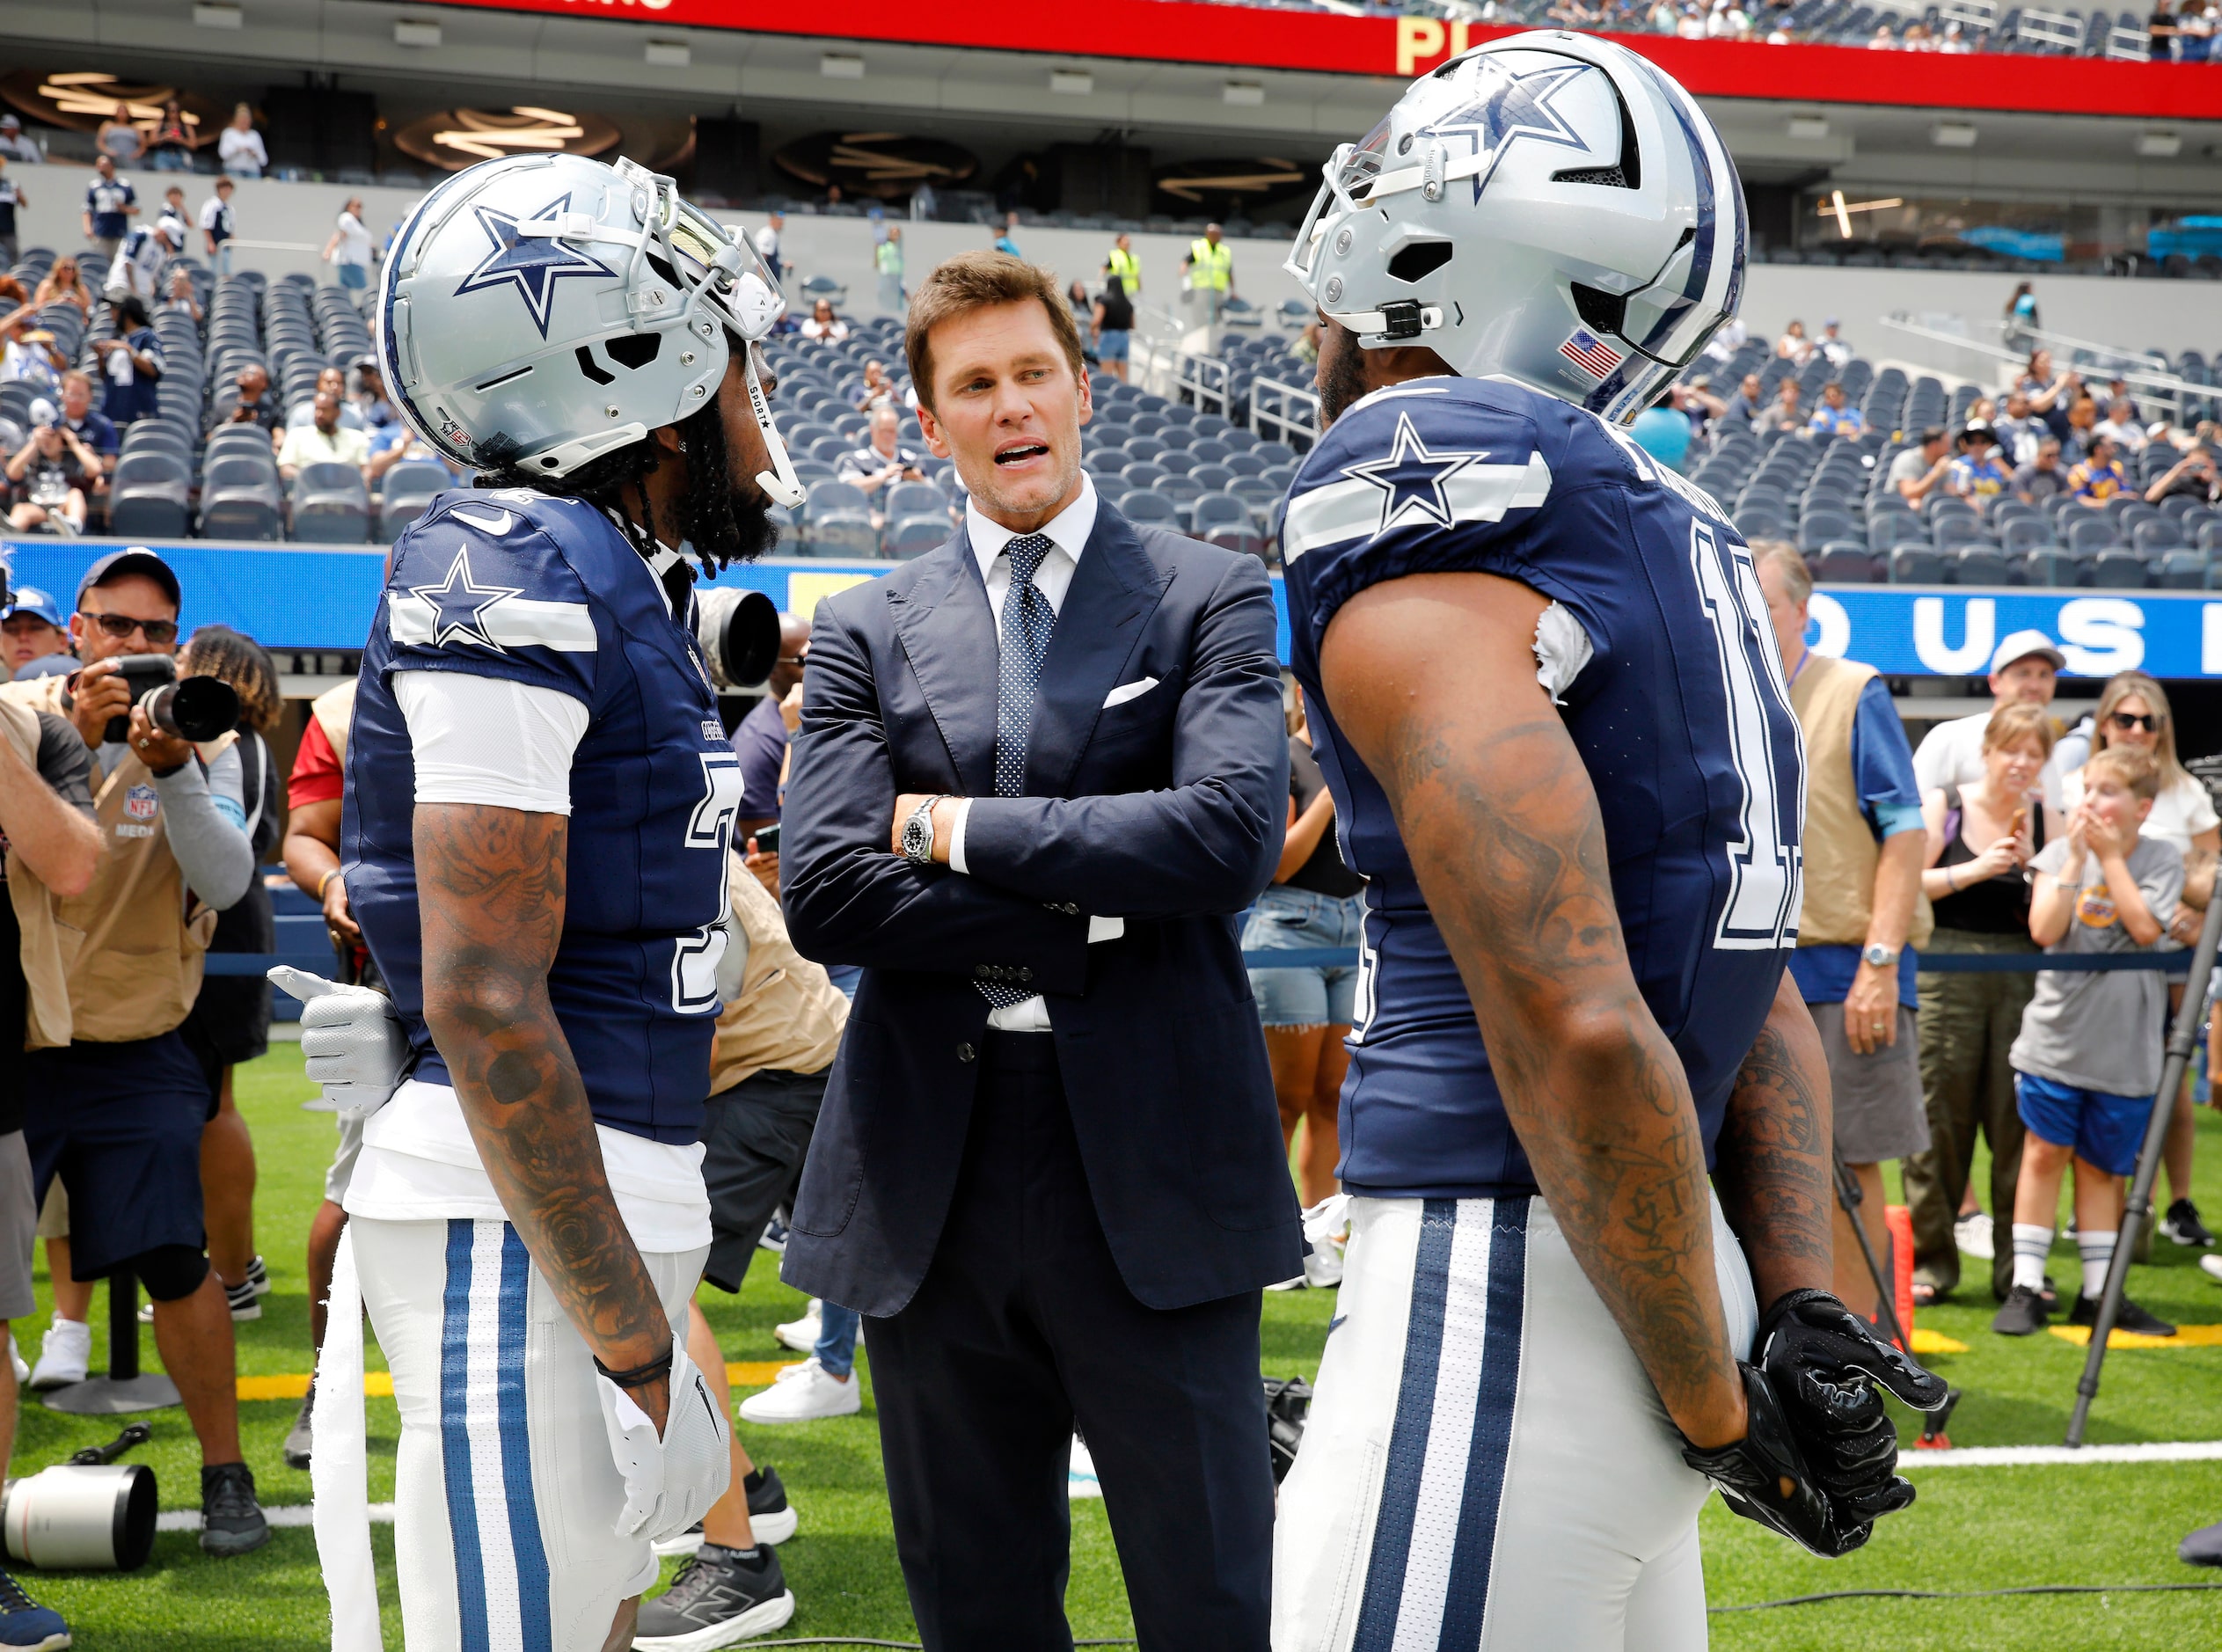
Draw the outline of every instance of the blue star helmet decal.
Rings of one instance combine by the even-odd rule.
[[[430,646],[437,648],[453,641],[472,644],[501,653],[507,651],[489,635],[484,618],[486,610],[505,599],[520,595],[519,588],[478,585],[474,581],[469,563],[467,548],[460,548],[442,583],[411,588],[410,595],[428,603],[434,610]]]
[[[1415,511],[1422,517],[1445,528],[1452,524],[1455,513],[1444,488],[1448,479],[1466,466],[1486,457],[1487,451],[1431,453],[1424,445],[1407,414],[1400,414],[1390,455],[1386,458],[1344,467],[1344,475],[1384,491],[1383,509],[1376,534],[1389,530],[1407,513]]]
[[[1489,89],[1476,101],[1429,128],[1437,137],[1464,136],[1473,143],[1474,154],[1490,153],[1495,158],[1487,170],[1473,177],[1474,199],[1478,203],[1490,177],[1512,143],[1524,138],[1581,150],[1592,147],[1550,104],[1554,95],[1569,84],[1597,70],[1587,63],[1571,62],[1517,73],[1496,60],[1485,60],[1485,82]]]
[[[501,286],[515,286],[544,340],[548,336],[556,280],[565,276],[597,275],[614,279],[617,272],[556,237],[520,235],[519,223],[548,223],[570,208],[570,193],[566,192],[524,221],[486,207],[473,207],[473,211],[493,245],[488,254],[454,292],[458,296]]]

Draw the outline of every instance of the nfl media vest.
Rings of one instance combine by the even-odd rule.
[[[20,932],[20,959],[28,990],[25,1051],[67,1045],[71,1040],[72,1025],[66,976],[80,936],[58,923],[59,899],[42,884],[18,852],[11,845],[4,861],[8,892]],[[18,701],[0,696],[0,733],[35,773],[40,737],[36,714]]]
[[[747,939],[749,952],[739,997],[720,1014],[712,1056],[710,1094],[720,1094],[765,1068],[806,1074],[821,1071],[832,1064],[848,1018],[849,1003],[820,965],[802,958],[794,950],[777,903],[735,854],[729,854],[728,894],[735,922]]]
[[[313,699],[310,705],[310,713],[326,738],[340,767],[344,771],[357,686],[355,679],[349,679]]]
[[[93,883],[84,895],[55,903],[55,918],[62,932],[73,1041],[84,1042],[122,1042],[157,1036],[181,1024],[200,992],[205,950],[216,925],[217,912],[202,905],[187,917],[188,891],[167,841],[160,803],[148,767],[133,754],[97,781],[94,808],[105,850]],[[68,679],[58,675],[7,686],[6,698],[67,717],[62,697]],[[212,742],[201,749],[204,757],[222,747]]]
[[[1865,684],[1877,675],[1874,668],[1809,652],[1791,691],[1791,703],[1803,735],[1807,757],[1803,852],[1804,897],[1798,946],[1862,945],[1867,941],[1879,850],[1852,782],[1851,739],[1857,706]],[[1919,948],[1927,942],[1934,927],[1927,897],[1918,894],[1907,945]]]

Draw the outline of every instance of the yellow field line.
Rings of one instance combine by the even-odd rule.
[[[2111,1332],[2108,1345],[2109,1349],[2162,1349],[2222,1347],[2222,1324],[2182,1325],[2174,1337],[2162,1338],[2131,1333],[2116,1328]],[[2049,1326],[2050,1334],[2079,1346],[2087,1346],[2091,1328],[2079,1326]]]
[[[1911,1352],[1917,1355],[1961,1354],[1968,1351],[1968,1344],[1933,1330],[1917,1326],[1911,1333]]]
[[[238,1399],[254,1401],[297,1400],[306,1396],[311,1378],[305,1373],[239,1378],[237,1382]],[[792,1361],[728,1362],[727,1371],[729,1382],[736,1387],[768,1386]],[[393,1393],[391,1375],[383,1371],[365,1373],[364,1390],[367,1396],[390,1398]]]

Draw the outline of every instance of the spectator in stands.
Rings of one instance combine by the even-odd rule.
[[[877,358],[866,362],[861,380],[850,391],[847,398],[852,406],[861,411],[868,412],[881,404],[893,405],[895,398],[895,388],[886,369],[885,363]]]
[[[1914,1231],[1914,1301],[1921,1306],[1951,1292],[1960,1281],[1962,1250],[1991,1259],[1992,1294],[2003,1301],[2013,1280],[2010,1251],[1994,1241],[1995,1224],[1977,1202],[1970,1176],[1977,1136],[1989,1142],[1992,1210],[2011,1217],[2023,1136],[2007,1054],[2031,994],[2033,976],[2016,973],[1931,974],[1919,980],[1919,1056],[1931,1140],[1929,1151],[1908,1155],[1900,1166]],[[2026,866],[2047,840],[2036,786],[2049,764],[2056,732],[2050,716],[2038,705],[2007,703],[1981,720],[1976,778],[1923,785],[1926,839],[1923,890],[1933,907],[1931,954],[2032,953]]]
[[[363,468],[366,485],[376,490],[389,470],[405,462],[429,460],[446,465],[439,454],[405,425],[398,422],[376,433]]]
[[[922,459],[917,452],[898,444],[900,417],[893,405],[882,405],[872,413],[868,444],[844,454],[837,467],[837,479],[858,487],[876,500],[881,490],[902,480],[923,480]]]
[[[1651,457],[1676,472],[1684,472],[1693,435],[1691,419],[1679,409],[1677,394],[1680,386],[1670,385],[1631,424],[1629,437]]]
[[[1831,316],[1825,320],[1823,333],[1816,342],[1816,347],[1833,368],[1841,369],[1849,363],[1854,354],[1853,347],[1840,336],[1840,319]]]
[[[171,238],[174,245],[182,250],[189,239],[184,187],[172,184],[166,188],[163,204],[157,213],[157,222],[174,223],[175,229]]]
[[[11,492],[9,526],[13,531],[74,537],[84,531],[88,497],[99,468],[99,457],[62,426],[53,403],[42,400],[33,406],[32,435],[4,467]]]
[[[1813,354],[1813,345],[1807,337],[1802,320],[1792,319],[1788,324],[1784,333],[1777,342],[1776,354],[1778,357],[1790,361],[1794,365],[1802,367]]]
[[[47,275],[39,282],[27,308],[35,312],[51,303],[69,303],[89,318],[95,297],[83,279],[76,256],[65,253],[58,257]]]
[[[1749,329],[1740,314],[1731,317],[1717,329],[1702,352],[1707,358],[1722,364],[1728,362],[1748,339]]]
[[[5,338],[4,350],[0,350],[0,382],[25,381],[43,391],[53,391],[67,366],[51,330],[12,324],[19,322],[26,311],[20,310],[0,320],[0,335]]]
[[[1748,373],[1743,377],[1736,394],[1728,404],[1728,414],[1737,428],[1750,428],[1755,427],[1765,408],[1762,382],[1758,373]]]
[[[250,363],[237,375],[238,399],[223,422],[232,424],[255,424],[271,434],[274,449],[284,439],[281,415],[268,391],[267,371],[259,364]]]
[[[1014,258],[1023,257],[1015,238],[1015,230],[1019,226],[1020,216],[1016,210],[1006,212],[1002,227],[993,245],[993,250]]]
[[[111,421],[121,427],[143,417],[152,417],[158,410],[157,388],[164,369],[160,340],[150,327],[146,305],[134,294],[113,303],[115,336],[91,340],[91,347],[100,360],[106,387],[104,410]]]
[[[101,479],[113,471],[120,448],[120,435],[113,421],[91,406],[92,384],[89,376],[74,369],[63,375],[61,382],[59,411],[62,426],[99,458]],[[98,491],[105,492],[105,479],[96,484]]]
[[[183,268],[172,268],[166,282],[166,291],[160,306],[162,312],[183,315],[198,326],[202,319],[202,311],[196,296],[190,274]]]
[[[1919,446],[1903,450],[1892,460],[1885,479],[1904,500],[1918,507],[1929,493],[1944,484],[1952,463],[1947,431],[1941,426],[1929,426],[1922,431]]]
[[[2095,508],[2129,486],[2128,478],[2118,460],[2116,444],[2109,436],[2094,435],[2087,459],[2070,469],[2066,485],[2079,504]]]
[[[1997,1334],[2027,1336],[2046,1326],[2043,1278],[2064,1175],[2072,1163],[2081,1287],[2070,1322],[2093,1326],[2113,1256],[2123,1210],[2123,1179],[2135,1169],[2161,1070],[2166,990],[2156,972],[2140,971],[2041,973],[2011,1053],[2020,1115],[2027,1132],[2014,1207],[2012,1289],[1992,1325]],[[2035,857],[2029,932],[2050,954],[2116,953],[2154,947],[2165,932],[2161,915],[2174,910],[2183,882],[2183,859],[2173,844],[2140,831],[2160,787],[2160,768],[2148,752],[2120,749],[2095,753],[2082,770],[2087,793],[2070,817],[2069,830]],[[2123,1297],[2116,1324],[2131,1334],[2172,1337],[2177,1329]]]
[[[775,282],[782,281],[784,267],[781,261],[780,239],[784,225],[784,213],[775,209],[769,213],[766,223],[754,232],[753,240],[757,252],[765,263]]]
[[[165,101],[151,135],[150,164],[157,171],[175,172],[192,171],[193,135],[179,99],[173,96]]]
[[[6,154],[0,151],[0,267],[12,266],[18,259],[19,251],[16,214],[18,208],[28,207],[27,197],[18,184],[5,176]]]
[[[289,484],[296,479],[302,465],[320,463],[341,464],[362,469],[369,458],[368,439],[363,430],[346,427],[340,420],[340,398],[335,391],[320,388],[314,398],[311,423],[289,428],[277,457],[281,475]]]
[[[96,145],[99,157],[116,165],[128,164],[138,159],[145,147],[144,136],[137,126],[123,117],[127,111],[120,102],[100,123],[96,133]]]
[[[398,415],[387,396],[376,355],[365,354],[354,362],[355,385],[349,399],[360,416],[366,432],[373,435],[375,443],[376,434],[399,426]]]
[[[30,164],[41,164],[46,157],[39,145],[24,132],[20,120],[15,113],[9,113],[0,115],[0,157]]]
[[[2006,308],[2006,342],[2009,347],[2019,347],[2028,333],[2042,325],[2031,281],[2023,281],[2017,283]]]
[[[2027,394],[2018,388],[2006,393],[2004,413],[1994,421],[1996,434],[2003,453],[2003,461],[2016,469],[2033,461],[2040,443],[2049,433],[2042,421],[2032,414]]]
[[[2122,453],[2131,455],[2141,452],[2150,439],[2138,420],[2135,403],[2128,397],[2120,397],[2109,403],[2106,419],[2094,426],[2094,434],[2103,435],[2115,442]]]
[[[340,421],[346,428],[368,433],[362,413],[347,394],[346,375],[338,368],[325,367],[318,371],[315,390],[318,393],[328,391],[339,401]],[[285,423],[289,428],[303,428],[314,422],[313,397],[296,405],[287,413]]]
[[[230,243],[236,233],[234,213],[230,203],[237,186],[229,175],[217,178],[211,195],[201,207],[197,222],[204,238],[205,250],[219,279],[231,272]]]
[[[1957,441],[1958,450],[1944,482],[1946,491],[1975,505],[1979,511],[1988,512],[1993,503],[2006,493],[2010,483],[2009,472],[2000,462],[1993,429],[1986,424],[1971,423],[1960,433]]]
[[[803,322],[800,330],[804,337],[815,340],[839,342],[846,340],[850,333],[849,323],[836,315],[830,299],[822,297],[815,301],[810,317]]]
[[[224,172],[234,178],[259,179],[270,163],[263,140],[254,126],[252,113],[247,103],[237,104],[231,121],[218,137],[219,161]]]
[[[60,657],[75,669],[75,660],[69,655],[69,640],[64,618],[55,598],[37,588],[11,584],[5,606],[0,604],[0,662],[10,677],[22,677],[39,661]],[[0,967],[9,954],[4,943],[0,943]]]
[[[2212,45],[2217,26],[2214,7],[2195,0],[2188,0],[2180,16],[2176,45],[2178,61],[2185,62],[2205,62],[2211,60]]]
[[[2011,479],[2011,487],[2016,497],[2026,503],[2037,504],[2067,489],[2067,472],[2062,468],[2060,442],[2048,433],[2040,437],[2034,458],[2016,469]]]
[[[2015,386],[2024,393],[2033,413],[2043,420],[2065,445],[2069,435],[2068,410],[2081,390],[2081,379],[2072,369],[2055,375],[2050,352],[2042,347],[2032,349],[2024,373]]]
[[[361,197],[350,196],[342,207],[333,231],[319,256],[333,266],[339,284],[352,292],[368,289],[372,256],[371,238],[363,222],[363,204]]]
[[[1122,275],[1115,274],[1106,275],[1103,292],[1093,305],[1089,326],[1095,355],[1106,372],[1122,383],[1128,382],[1134,310]]]
[[[1138,296],[1142,289],[1142,278],[1138,258],[1132,252],[1130,234],[1122,230],[1115,236],[1113,248],[1107,253],[1100,273],[1106,276],[1115,276],[1122,281],[1123,294],[1130,300]]]
[[[2072,465],[2079,464],[2090,457],[2100,421],[2098,403],[2088,392],[2079,391],[2068,406],[2066,414],[2067,430],[2063,439],[2064,459]]]
[[[1203,238],[1193,243],[1182,264],[1185,283],[1195,300],[1202,325],[1208,327],[1217,324],[1235,288],[1231,250],[1224,242],[1222,227],[1217,223],[1207,223]]]
[[[1795,377],[1784,376],[1778,386],[1778,399],[1758,422],[1760,428],[1797,432],[1806,428],[1807,419],[1802,406],[1800,389]]]
[[[135,192],[128,179],[119,175],[113,157],[104,151],[95,161],[95,177],[87,186],[82,224],[88,245],[105,259],[112,259],[130,228],[129,219],[139,212]]]
[[[877,278],[877,297],[880,307],[884,312],[900,317],[907,305],[903,285],[904,262],[901,228],[888,223],[884,236],[874,247],[874,261]]]
[[[2167,498],[2176,496],[2189,497],[2209,504],[2222,501],[2222,472],[2218,472],[2213,449],[2203,444],[2194,447],[2146,489],[2144,497],[2147,502],[2156,504]]]
[[[156,301],[159,271],[171,257],[183,250],[183,226],[159,217],[152,225],[139,225],[128,230],[109,267],[105,295],[112,303],[127,294],[147,306]]]
[[[1818,433],[1858,435],[1864,431],[1864,419],[1859,409],[1849,403],[1844,385],[1840,380],[1831,379],[1824,386],[1822,406],[1816,409],[1809,421],[1809,428]]]
[[[133,548],[100,558],[78,588],[71,633],[86,664],[74,679],[50,677],[21,685],[19,703],[65,714],[95,758],[94,792],[106,850],[91,888],[56,916],[82,936],[65,971],[73,1034],[69,1043],[23,1056],[29,1104],[25,1136],[41,1197],[58,1174],[69,1198],[69,1273],[81,1283],[129,1268],[152,1297],[156,1342],[201,1447],[202,1548],[214,1555],[242,1554],[266,1543],[269,1531],[239,1449],[233,1328],[223,1289],[208,1266],[199,1161],[208,1092],[202,1072],[178,1032],[199,988],[208,914],[236,904],[252,880],[254,861],[244,821],[240,757],[229,744],[206,757],[154,726],[118,672],[116,655],[174,652],[180,589],[173,571],[149,551]],[[89,1330],[60,1317],[48,1336],[89,1349]],[[109,720],[128,714],[127,738],[107,742]]]
[[[1802,556],[1787,542],[1761,540],[1751,547],[1805,744],[1804,912],[1790,968],[1819,1029],[1831,1078],[1836,1149],[1863,1192],[1859,1217],[1876,1256],[1889,1254],[1881,1165],[1930,1147],[1917,1054],[1916,972],[1908,952],[1926,943],[1932,923],[1919,888],[1926,844],[1920,794],[1904,729],[1883,679],[1869,667],[1813,654],[1805,642],[1813,581]],[[1875,1293],[1843,1210],[1838,1208],[1835,1294],[1870,1320],[1877,1316]]]

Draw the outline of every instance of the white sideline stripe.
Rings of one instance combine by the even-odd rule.
[[[311,1524],[311,1507],[304,1504],[265,1507],[263,1511],[271,1527],[309,1527]],[[179,1509],[159,1513],[156,1529],[162,1531],[200,1531],[202,1517],[197,1510]],[[369,1505],[369,1519],[374,1524],[393,1524],[396,1506],[391,1502],[374,1502]]]
[[[2222,1440],[2086,1446],[2016,1446],[1953,1449],[1945,1451],[1902,1450],[1898,1460],[1901,1473],[1910,1468],[2042,1466],[2078,1466],[2117,1463],[2160,1463],[2222,1459]]]

